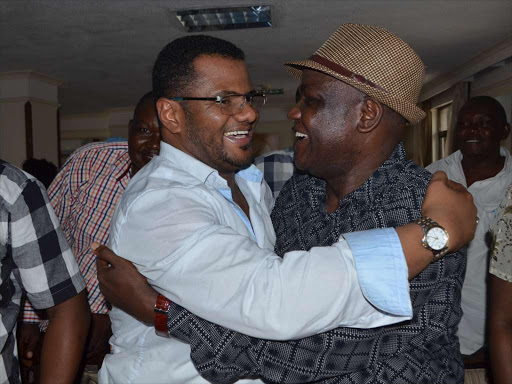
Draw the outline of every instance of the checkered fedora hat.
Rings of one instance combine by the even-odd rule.
[[[303,69],[308,68],[322,72],[338,79],[352,86],[396,111],[412,124],[419,122],[425,117],[425,113],[416,106],[424,77],[424,64],[411,47],[399,38],[383,28],[365,25],[353,24],[343,24],[309,59],[285,63],[286,69],[296,77],[301,78]]]

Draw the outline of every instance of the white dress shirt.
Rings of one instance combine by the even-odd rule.
[[[318,247],[310,250],[289,252],[282,258],[273,253],[275,235],[269,213],[273,205],[272,194],[255,166],[237,173],[236,180],[249,205],[250,221],[245,214],[233,201],[226,181],[212,168],[163,142],[159,154],[132,179],[121,200],[112,221],[110,246],[116,253],[133,262],[154,288],[172,301],[181,305],[197,315],[215,323],[255,337],[280,340],[302,338],[341,326],[370,328],[400,322],[411,318],[412,310],[408,293],[407,267],[398,236],[392,228],[350,234],[331,247]],[[100,382],[114,383],[207,383],[198,374],[189,356],[190,346],[179,341],[156,336],[153,325],[143,324],[115,307],[110,314],[113,332],[111,340],[112,354],[106,356],[100,374]],[[255,379],[239,382],[261,382]]]
[[[475,235],[468,248],[466,274],[462,290],[461,305],[463,313],[457,334],[460,340],[461,354],[470,355],[482,347],[485,341],[486,295],[486,281],[489,264],[488,256],[489,250],[486,238],[495,211],[498,207],[508,187],[512,181],[512,163],[511,156],[508,150],[502,147],[499,152],[505,157],[505,163],[503,169],[494,177],[473,183],[468,189],[461,162],[463,157],[462,153],[459,151],[428,166],[427,170],[433,173],[439,170],[444,171],[449,179],[464,185],[472,195],[476,206],[479,220]]]

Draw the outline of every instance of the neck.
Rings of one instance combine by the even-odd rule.
[[[505,161],[505,157],[501,156],[499,150],[491,154],[487,154],[484,156],[468,156],[464,155],[461,163],[465,175],[466,181],[468,187],[475,182],[491,178],[498,174],[503,168]]]
[[[503,163],[504,157],[501,156],[499,148],[498,150],[491,153],[487,153],[482,155],[463,155],[462,163],[464,168],[472,169],[476,169],[480,168],[483,169],[488,168],[492,168],[498,165]]]
[[[131,163],[131,168],[130,166],[131,173],[131,177],[135,176],[135,175],[139,170],[139,168],[133,163]]]
[[[233,192],[236,185],[235,178],[235,173],[233,172],[223,173],[219,172],[219,175],[226,180],[228,185],[232,192]]]
[[[344,171],[333,177],[324,177],[327,183],[326,192],[327,211],[332,212],[338,208],[340,201],[347,195],[355,190],[366,182],[370,178],[377,168],[383,164],[390,156],[396,147],[397,143],[390,143],[391,145],[381,145],[380,150],[372,150],[363,152],[356,160],[352,162],[352,166],[347,167]],[[369,146],[369,148],[378,148],[374,146]]]

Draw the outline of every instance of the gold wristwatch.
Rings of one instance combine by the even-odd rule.
[[[445,256],[448,251],[448,247],[449,237],[448,232],[439,224],[430,218],[425,216],[422,216],[415,221],[416,224],[420,225],[423,233],[422,244],[424,248],[428,250],[433,252],[433,258],[432,262],[439,260]]]

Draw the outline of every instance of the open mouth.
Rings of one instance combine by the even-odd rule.
[[[238,146],[245,146],[250,144],[252,140],[253,133],[251,129],[247,130],[241,130],[226,132],[225,131],[224,136],[229,142],[233,143]]]
[[[245,138],[248,134],[249,136],[249,131],[247,130],[243,131],[233,131],[224,133],[224,136],[227,137],[232,137],[236,139],[238,139]]]
[[[473,139],[471,140],[467,140],[464,142],[469,143],[478,143],[481,141],[479,140]]]
[[[308,135],[297,131],[296,130],[295,135],[296,139],[299,140],[307,139],[308,137]]]

